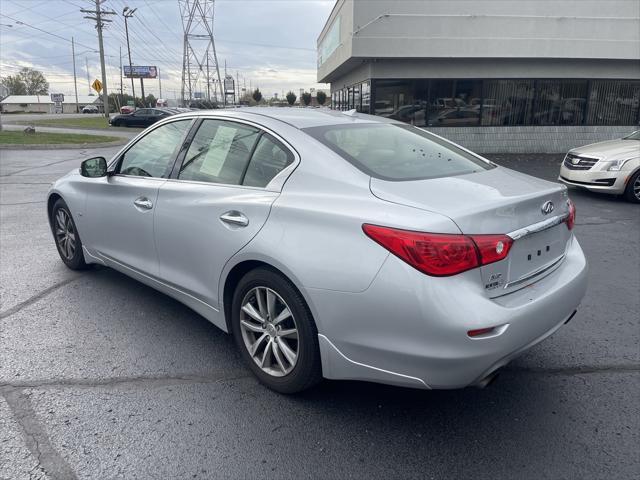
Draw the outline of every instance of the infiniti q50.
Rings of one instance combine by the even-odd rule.
[[[424,130],[389,119],[327,110],[249,108],[230,111],[201,111],[172,116],[143,131],[110,160],[92,157],[52,185],[47,202],[51,229],[62,261],[73,270],[99,264],[114,268],[182,302],[233,336],[248,366],[263,384],[289,394],[308,388],[323,378],[364,380],[418,388],[455,388],[487,384],[499,368],[554,332],[573,316],[586,290],[586,260],[574,234],[575,210],[565,187],[506,169]]]

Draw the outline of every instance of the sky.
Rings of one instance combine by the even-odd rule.
[[[327,88],[327,84],[316,84],[316,40],[334,4],[335,0],[215,0],[214,34],[216,50],[222,78],[226,61],[228,73],[235,77],[237,72],[242,87],[259,87],[266,98],[292,90],[298,94],[299,89]],[[85,18],[80,8],[95,9],[95,0],[0,0],[0,77],[15,74],[22,66],[41,70],[50,84],[50,93],[72,94],[74,89],[71,36],[75,42],[78,94],[89,94],[89,82],[101,78],[95,22]],[[103,0],[102,8],[119,14],[106,17],[113,20],[104,31],[104,42],[107,67],[108,92],[120,91],[119,59],[121,46],[123,64],[128,64],[124,20],[121,14],[125,6],[138,9],[128,21],[133,65],[156,65],[160,70],[163,98],[180,98],[183,49],[183,29],[178,0]],[[145,94],[159,95],[159,81],[145,79]],[[124,93],[130,93],[131,80],[123,79]],[[140,94],[136,79],[136,95]]]

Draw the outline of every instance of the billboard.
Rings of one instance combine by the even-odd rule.
[[[140,78],[153,79],[157,78],[157,66],[123,66],[124,77],[129,78]]]
[[[50,93],[51,100],[56,103],[64,102],[64,94],[60,93],[52,93],[51,95]]]

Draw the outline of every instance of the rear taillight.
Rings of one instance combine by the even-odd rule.
[[[499,261],[506,258],[513,243],[512,239],[506,235],[472,235],[471,238],[477,246],[480,255],[481,265],[485,265]]]
[[[440,234],[409,231],[367,224],[362,227],[367,235],[392,253],[421,272],[433,276],[451,276],[477,267],[495,262],[506,258],[513,242],[511,238],[505,235],[474,235],[470,236],[459,234]]]
[[[576,209],[574,204],[570,199],[567,201],[569,213],[567,218],[566,220],[566,224],[568,229],[571,230],[574,228],[576,215]]]

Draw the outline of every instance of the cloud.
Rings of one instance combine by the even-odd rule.
[[[316,84],[316,40],[334,4],[334,0],[216,0],[214,31],[220,73],[224,75],[225,59],[228,73],[239,77],[242,85],[260,86],[266,95],[291,89],[322,87]],[[76,67],[80,91],[86,88],[87,64],[91,80],[100,76],[99,57],[94,51],[98,45],[95,28],[72,3],[61,0],[23,3],[16,0],[3,0],[1,23],[13,27],[0,27],[1,75],[13,74],[19,66],[30,66],[42,70],[54,90],[70,94],[73,90],[72,62],[70,37],[74,36],[76,44]],[[120,13],[125,5],[138,9],[129,24],[133,64],[157,65],[161,71],[163,96],[179,97],[182,77],[182,24],[177,0],[106,0],[102,7]],[[114,15],[105,30],[105,48],[109,89],[113,91],[120,88],[120,47],[123,53],[122,62],[128,63],[122,15]],[[158,80],[147,80],[144,91],[159,95]],[[64,39],[15,23],[14,18]],[[130,88],[130,80],[124,79],[123,89]]]

